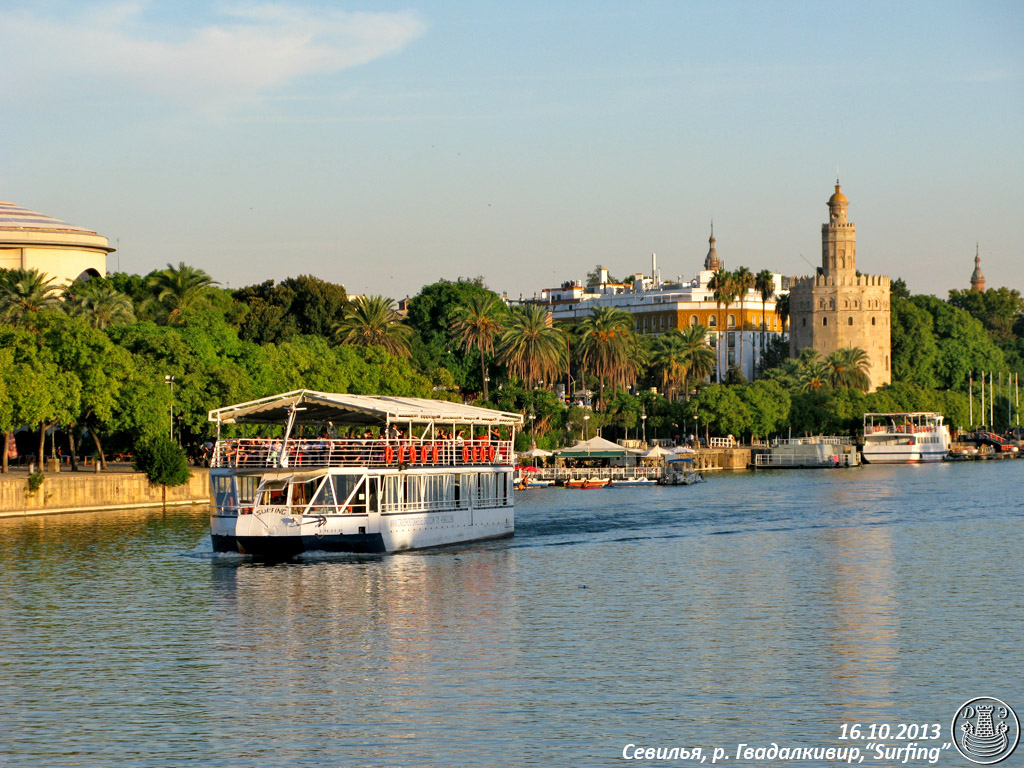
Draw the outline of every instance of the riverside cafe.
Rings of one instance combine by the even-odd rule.
[[[629,449],[600,437],[596,436],[588,440],[577,442],[575,445],[555,451],[555,469],[545,469],[544,475],[545,479],[565,479],[571,477],[595,477],[617,479],[652,476],[657,477],[661,471],[659,467],[641,467],[639,459],[644,452],[636,449]]]

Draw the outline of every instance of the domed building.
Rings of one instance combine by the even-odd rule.
[[[79,278],[105,276],[107,255],[115,250],[108,245],[108,240],[94,231],[27,209],[7,201],[0,201],[0,269],[35,269],[55,279],[54,285],[66,285]]]

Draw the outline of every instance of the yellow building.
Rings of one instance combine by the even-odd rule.
[[[105,276],[107,255],[115,250],[108,245],[108,239],[95,232],[22,207],[7,201],[0,201],[0,269],[35,269],[55,279],[54,286],[67,285],[79,278]]]

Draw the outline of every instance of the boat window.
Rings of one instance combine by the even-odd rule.
[[[334,491],[334,485],[329,477],[325,477],[313,501],[311,508],[311,512],[319,512],[332,514],[337,512],[337,502]]]
[[[349,512],[365,513],[365,494],[359,486],[364,476],[360,475],[333,475],[334,494],[339,506],[343,505],[347,508],[340,510],[344,513]]]
[[[212,486],[214,499],[214,503],[218,509],[223,509],[236,506],[232,476],[218,476],[213,478]]]
[[[243,475],[236,478],[238,490],[238,496],[241,503],[246,504],[250,504],[255,500],[259,477],[252,475]]]
[[[285,505],[287,502],[287,496],[288,484],[286,480],[274,480],[270,481],[265,481],[261,490],[259,502],[264,505]]]

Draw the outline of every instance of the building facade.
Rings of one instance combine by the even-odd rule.
[[[105,276],[107,255],[115,250],[108,245],[108,239],[95,232],[22,207],[7,201],[0,201],[0,269],[35,269],[54,279],[53,286],[66,286],[78,278]]]
[[[609,282],[607,269],[598,268],[598,283],[586,286],[580,281],[568,281],[558,288],[546,289],[534,301],[548,306],[555,322],[575,323],[590,315],[597,307],[617,307],[633,316],[636,331],[641,334],[659,335],[670,330],[699,325],[709,328],[708,342],[716,351],[718,362],[712,381],[718,381],[732,365],[742,366],[743,375],[749,380],[755,378],[760,360],[772,339],[780,337],[783,331],[774,296],[762,304],[760,293],[752,289],[728,306],[716,304],[713,292],[708,286],[716,269],[725,268],[717,253],[715,239],[712,233],[704,266],[692,280],[662,280],[657,265],[656,256],[652,256],[652,276],[637,272],[630,280],[619,283]],[[785,282],[781,274],[773,274],[776,297],[785,292]]]
[[[855,347],[865,350],[869,359],[870,392],[891,381],[890,280],[889,276],[857,274],[855,225],[848,220],[848,201],[837,182],[834,193],[828,201],[829,221],[822,225],[822,265],[813,276],[794,277],[790,282],[790,355],[796,357],[802,349],[814,349],[826,356],[842,348]]]

